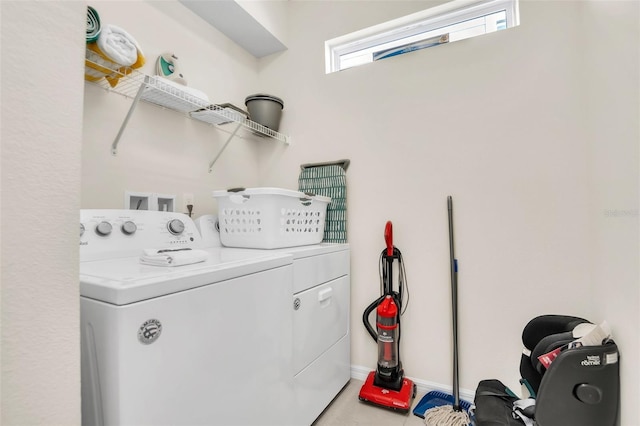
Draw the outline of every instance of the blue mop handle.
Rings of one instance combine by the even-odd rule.
[[[449,230],[451,279],[452,307],[453,348],[453,392],[454,400],[453,409],[456,411],[461,411],[459,396],[458,358],[458,342],[457,319],[457,274],[458,270],[457,259],[455,259],[454,250],[453,216],[452,196],[448,196],[448,214]]]

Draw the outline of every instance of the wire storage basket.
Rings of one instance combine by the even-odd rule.
[[[331,200],[329,197],[307,194],[297,191],[278,188],[250,188],[244,189],[214,191],[212,196],[218,200],[218,217],[221,243],[225,246],[230,247],[269,249],[316,244],[322,241],[324,232],[327,207]]]

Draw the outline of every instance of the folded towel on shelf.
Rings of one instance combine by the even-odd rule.
[[[154,78],[156,78],[158,83],[156,86],[160,89],[175,96],[179,96],[188,97],[188,95],[197,98],[194,103],[201,103],[197,101],[206,101],[207,105],[210,102],[207,94],[202,91],[179,83],[168,79],[163,77],[158,76]]]
[[[186,113],[206,107],[209,103],[208,96],[202,91],[179,84],[161,77],[156,76],[149,78],[146,82],[146,86],[140,99],[165,107],[170,108],[175,111],[180,111]]]
[[[92,43],[96,42],[98,38],[101,31],[101,25],[99,15],[93,7],[89,6],[87,8],[87,16],[86,39],[86,43]]]
[[[145,63],[145,59],[140,47],[135,39],[123,29],[114,25],[106,25],[100,32],[96,42],[87,44],[85,66],[85,79],[94,82],[99,80],[104,77],[112,87],[116,86],[120,78],[129,74],[135,69],[142,67]]]
[[[206,260],[208,256],[207,252],[203,250],[192,249],[188,248],[167,248],[163,249],[145,249],[140,258],[140,263],[156,266],[179,266],[192,264],[202,262]]]

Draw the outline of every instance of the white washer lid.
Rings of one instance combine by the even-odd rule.
[[[84,262],[80,262],[80,290],[81,296],[116,305],[123,305],[170,294],[234,278],[292,264],[293,258],[287,253],[256,250],[249,250],[218,248],[205,249],[209,254],[207,261],[194,264],[174,267],[154,266],[140,263],[139,257],[132,257]]]

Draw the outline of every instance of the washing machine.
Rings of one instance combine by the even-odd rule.
[[[284,252],[203,247],[202,239],[193,221],[187,216],[179,213],[126,210],[82,210],[80,216],[80,294],[81,316],[82,418],[83,425],[285,425],[298,423],[292,404],[295,399],[295,379],[291,369],[294,364],[292,302],[294,267],[292,254]],[[204,250],[204,256],[196,263],[179,266],[161,266],[142,264],[139,257],[145,249],[192,250]]]
[[[291,304],[289,310],[293,324],[292,359],[291,372],[294,389],[294,396],[291,407],[293,425],[311,425],[350,379],[350,246],[346,244],[334,244],[322,243],[318,244],[288,248],[253,251],[291,255],[293,260],[292,271],[293,281],[289,299]],[[204,215],[195,220],[205,247],[221,247],[216,215]],[[226,248],[230,251],[243,249]]]

